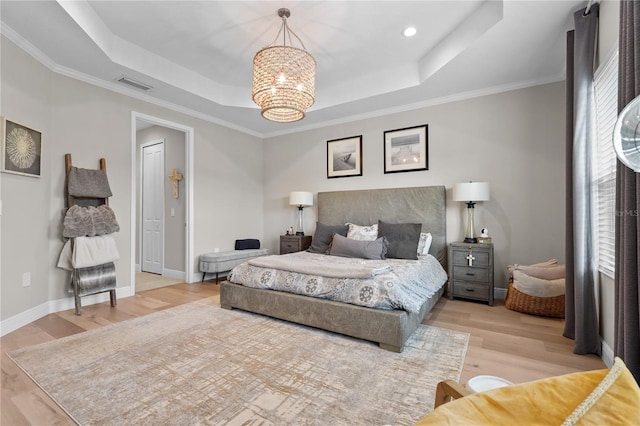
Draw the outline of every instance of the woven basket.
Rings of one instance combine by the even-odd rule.
[[[565,318],[565,295],[550,297],[537,297],[528,295],[520,291],[513,287],[513,283],[509,281],[508,290],[505,302],[505,307],[510,310],[541,316],[559,318]]]

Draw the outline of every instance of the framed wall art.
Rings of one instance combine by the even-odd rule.
[[[409,172],[409,171],[428,170],[428,125],[422,125],[408,128],[392,130],[384,132],[384,173]]]
[[[356,176],[362,176],[362,135],[327,141],[327,178],[332,178]]]
[[[1,143],[2,155],[0,169],[2,172],[34,177],[40,177],[41,171],[42,133],[38,131],[2,117],[0,125],[1,129]]]

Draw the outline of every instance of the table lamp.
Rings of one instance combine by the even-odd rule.
[[[474,206],[476,201],[486,201],[490,199],[489,194],[489,184],[485,182],[467,182],[454,184],[453,191],[453,201],[459,201],[466,202],[468,214],[467,225],[464,242],[467,243],[477,243],[478,241],[475,235],[474,220]]]
[[[313,206],[313,192],[308,192],[296,191],[290,193],[289,200],[289,204],[297,206],[299,211],[298,218],[298,222],[295,235],[304,235],[303,226],[303,207]]]

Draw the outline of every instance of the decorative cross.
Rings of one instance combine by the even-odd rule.
[[[475,258],[472,254],[471,250],[469,250],[469,252],[468,256],[466,256],[467,261],[468,259],[468,266],[473,266],[473,260],[475,260]]]
[[[177,199],[179,195],[178,188],[179,181],[183,180],[183,175],[178,172],[176,168],[173,168],[172,172],[168,177],[168,178],[172,183],[172,191],[173,197]]]

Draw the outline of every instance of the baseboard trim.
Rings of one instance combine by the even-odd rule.
[[[75,301],[73,296],[66,298],[49,301],[6,319],[0,322],[0,336],[3,336],[43,317],[50,314],[75,308]],[[84,307],[103,302],[109,301],[109,293],[101,293],[82,297],[82,306]],[[133,295],[130,286],[120,287],[116,289],[116,298],[121,298],[128,297]]]
[[[182,280],[186,282],[186,273],[183,271],[174,270],[165,268],[164,270],[163,268],[163,276],[170,278]]]
[[[497,299],[505,300],[506,298],[507,293],[507,289],[499,288],[494,288],[494,298]]]
[[[601,358],[606,365],[610,368],[613,366],[614,360],[614,352],[612,348],[601,338],[602,352],[601,350],[602,354]]]

